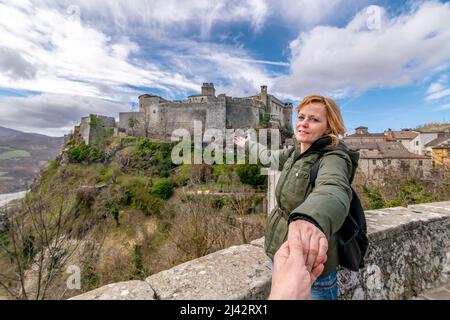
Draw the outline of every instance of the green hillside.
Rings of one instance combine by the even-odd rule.
[[[172,144],[128,137],[105,139],[101,146],[86,146],[81,139],[73,139],[65,145],[62,155],[51,162],[36,178],[21,206],[14,211],[10,232],[0,232],[0,243],[11,251],[0,251],[0,269],[3,276],[20,277],[19,266],[26,271],[24,285],[19,281],[10,284],[18,298],[24,298],[20,288],[25,286],[26,298],[66,298],[112,282],[139,279],[181,263],[230,246],[249,242],[262,236],[266,216],[262,206],[266,190],[266,176],[259,176],[259,167],[255,165],[174,165],[171,160]],[[67,276],[64,271],[66,265],[77,265],[81,271],[81,290],[65,290]],[[33,270],[43,270],[41,274],[52,273],[48,281]],[[38,260],[43,251],[45,259]]]

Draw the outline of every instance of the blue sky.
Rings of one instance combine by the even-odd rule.
[[[271,94],[295,104],[306,95],[317,93],[334,97],[340,105],[349,134],[359,125],[368,126],[371,132],[412,127],[428,122],[450,122],[450,3],[443,1],[295,0],[193,0],[189,1],[163,0],[140,1],[72,0],[64,1],[34,0],[0,1],[0,125],[26,131],[55,135],[67,133],[82,117],[90,113],[98,113],[117,117],[119,112],[129,110],[136,105],[138,95],[148,92],[156,93],[168,99],[183,99],[189,95],[198,93],[202,82],[214,82],[217,94],[224,93],[231,96],[244,96],[258,93],[261,84],[267,84]]]

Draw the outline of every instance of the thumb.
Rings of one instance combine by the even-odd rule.
[[[313,268],[313,269],[310,274],[310,278],[311,284],[314,283],[318,276],[323,272],[324,268],[324,264],[319,264],[317,267]]]
[[[274,269],[278,269],[280,265],[281,266],[284,265],[284,264],[288,258],[290,253],[290,248],[289,250],[288,242],[284,242],[275,254],[274,259]]]

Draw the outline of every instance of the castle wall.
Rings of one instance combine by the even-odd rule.
[[[144,112],[122,112],[119,115],[118,129],[123,130],[129,135],[132,136],[145,136],[144,124],[145,120],[144,119]],[[135,124],[133,128],[132,129],[129,125],[132,118],[135,120]]]
[[[221,96],[216,99],[210,99],[210,102],[208,102],[206,118],[205,129],[214,129],[225,130],[226,126],[226,100],[225,96]]]
[[[104,116],[92,114],[90,116],[82,118],[79,128],[80,135],[81,135],[87,145],[95,144],[105,138],[113,135],[117,132],[114,130],[116,126],[115,119],[111,117]]]
[[[292,128],[292,108],[288,108],[286,107],[282,109],[282,114],[280,118],[281,118],[282,126],[286,126],[290,128]]]
[[[226,124],[227,128],[240,128],[257,127],[259,124],[259,114],[264,111],[264,105],[252,99],[248,98],[236,98],[226,97]]]
[[[160,103],[165,101],[165,100],[158,96],[143,95],[139,97],[139,110],[140,112],[144,112],[144,110],[152,107],[153,106],[158,106]]]
[[[90,139],[90,117],[83,117],[81,120],[79,128],[79,132],[81,136],[85,142],[86,145],[89,145]]]
[[[188,129],[193,135],[194,129],[194,121],[201,121],[204,128],[207,112],[207,104],[203,103],[173,102],[166,102],[159,105],[154,114],[158,116],[157,118],[151,116],[151,119],[149,128],[151,133],[172,135],[173,130],[181,128]]]

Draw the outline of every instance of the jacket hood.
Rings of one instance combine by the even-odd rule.
[[[328,151],[333,151],[337,150],[344,151],[349,157],[351,161],[352,165],[352,171],[350,180],[350,184],[352,182],[356,172],[357,166],[358,168],[358,163],[360,155],[358,151],[353,150],[349,149],[347,145],[341,140],[340,140],[338,145],[332,146],[330,145],[324,148],[323,149],[323,150]]]
[[[321,150],[326,152],[329,151],[334,151],[339,150],[345,152],[349,157],[351,161],[352,167],[352,171],[351,175],[350,182],[352,182],[356,172],[360,155],[358,151],[353,150],[349,149],[347,145],[341,140],[340,140],[338,145],[331,145],[333,139],[329,135],[323,136],[315,141],[307,151],[317,151]],[[295,149],[299,154],[299,143],[295,138],[294,143]]]

